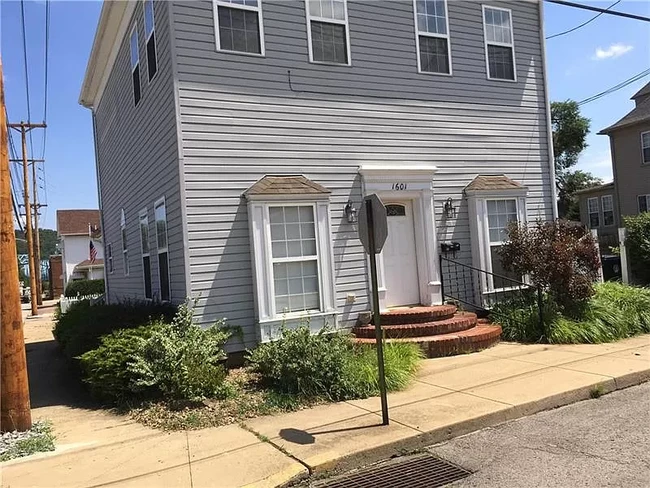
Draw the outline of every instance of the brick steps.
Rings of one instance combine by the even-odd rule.
[[[402,307],[389,310],[380,314],[382,326],[386,325],[406,325],[433,322],[452,318],[457,313],[457,307],[452,305],[440,305],[438,306],[430,306]]]
[[[386,338],[424,337],[458,332],[470,329],[476,326],[477,322],[477,316],[473,313],[464,312],[457,313],[452,317],[431,322],[415,323],[392,325],[384,325],[382,315],[382,329]],[[354,327],[353,332],[357,338],[375,338],[375,327],[372,325]]]
[[[440,357],[475,352],[493,346],[499,342],[502,328],[498,325],[479,325],[469,329],[454,333],[442,334],[429,336],[417,337],[390,338],[385,340],[388,343],[405,342],[418,344],[428,358]],[[357,338],[355,341],[360,344],[374,344],[376,339],[366,338]]]

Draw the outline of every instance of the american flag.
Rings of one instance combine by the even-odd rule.
[[[90,254],[90,261],[92,265],[95,261],[97,257],[97,251],[91,239],[89,246]]]

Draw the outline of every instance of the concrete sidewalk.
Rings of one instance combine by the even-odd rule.
[[[650,380],[650,334],[610,344],[562,346],[503,344],[476,354],[425,361],[416,383],[406,391],[389,395],[391,426],[381,426],[380,406],[377,398],[331,404],[287,414],[252,419],[243,424],[192,432],[160,433],[106,412],[57,406],[35,409],[34,416],[52,418],[58,437],[57,452],[5,463],[2,467],[2,487],[46,486],[86,487],[95,486],[197,486],[224,487],[247,486],[277,486],[297,477],[332,468],[343,469],[435,443],[477,429],[550,408],[588,398],[595,388],[604,393]]]

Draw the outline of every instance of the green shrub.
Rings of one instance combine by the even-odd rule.
[[[490,319],[502,326],[502,339],[508,341],[533,342],[546,342],[550,325],[560,316],[559,308],[549,296],[545,295],[542,302],[543,325],[539,322],[539,307],[536,297],[532,295],[526,299],[520,300],[512,300],[501,303],[495,304],[490,311]]]
[[[227,396],[229,392],[228,387],[224,382],[227,375],[225,367],[222,363],[227,357],[223,347],[232,334],[231,330],[223,328],[221,322],[207,328],[203,328],[193,322],[193,309],[187,304],[182,304],[171,324],[163,324],[153,330],[148,338],[140,339],[141,345],[134,353],[127,367],[134,378],[133,385],[135,389],[157,388],[164,397],[175,399],[194,400]]]
[[[113,402],[119,402],[134,398],[135,389],[141,396],[154,395],[153,389],[147,389],[140,387],[135,388],[136,375],[127,367],[143,345],[143,341],[151,337],[154,332],[163,329],[163,324],[158,322],[153,324],[132,329],[117,330],[101,338],[101,342],[98,348],[89,351],[80,356],[80,361],[84,382],[88,384],[91,392],[96,398]]]
[[[624,224],[627,230],[626,245],[629,255],[632,271],[634,278],[644,284],[650,284],[650,212],[645,212],[637,215],[624,218]]]
[[[151,302],[128,302],[116,304],[98,304],[91,306],[88,301],[82,301],[72,305],[65,314],[60,314],[55,320],[53,335],[60,345],[65,355],[69,358],[74,358],[99,346],[101,337],[110,333],[115,330],[135,328],[159,319],[172,320],[177,308],[171,305]]]
[[[95,280],[81,280],[68,282],[64,293],[66,297],[97,295],[103,294],[105,290],[104,279],[97,279]]]
[[[308,326],[302,326],[295,329],[283,329],[280,339],[261,345],[248,355],[253,370],[260,375],[262,383],[280,393],[297,394],[306,397],[317,397],[338,400],[367,397],[378,393],[378,384],[376,352],[373,347],[355,347],[350,335],[335,333],[326,328],[311,336]],[[388,390],[403,389],[414,375],[422,353],[416,344],[387,344],[385,350],[385,370]]]

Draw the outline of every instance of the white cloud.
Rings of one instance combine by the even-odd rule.
[[[592,59],[595,60],[599,60],[611,58],[616,58],[621,56],[627,53],[632,50],[634,46],[620,43],[616,43],[609,46],[609,48],[605,49],[598,47]]]
[[[612,164],[610,151],[606,150],[597,150],[589,148],[581,156],[575,169],[578,169],[592,173],[593,175],[602,179],[606,182],[612,181],[613,177],[612,172]]]

